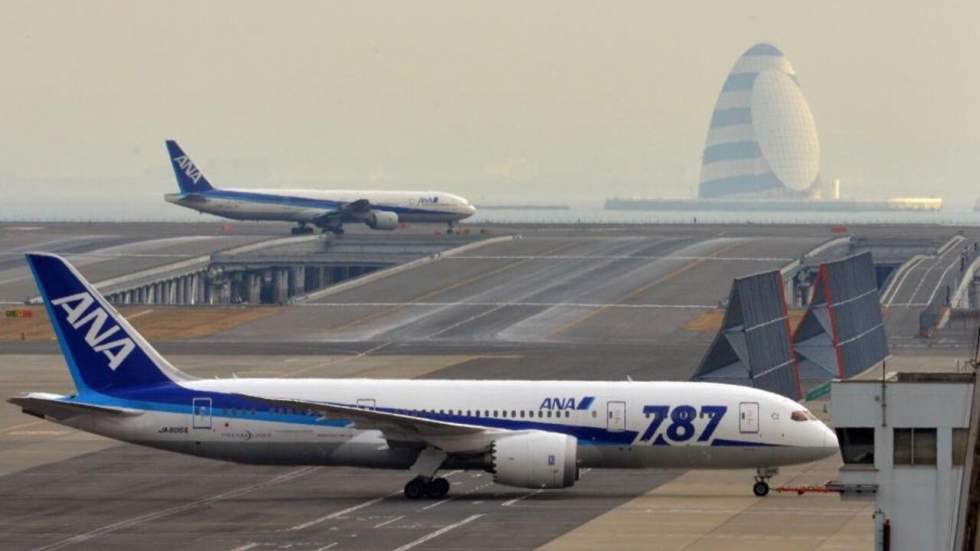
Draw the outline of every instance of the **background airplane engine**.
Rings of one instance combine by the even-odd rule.
[[[368,215],[365,222],[370,228],[378,230],[393,230],[397,228],[400,219],[396,213],[386,211],[372,210]]]
[[[571,436],[540,431],[526,433],[497,439],[492,446],[490,457],[495,482],[511,486],[529,488],[564,488],[572,486],[578,478],[577,455],[577,440]]]

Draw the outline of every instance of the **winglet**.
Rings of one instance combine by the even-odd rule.
[[[214,189],[207,179],[185,152],[180,147],[174,140],[167,140],[166,145],[179,188],[184,193],[199,193]]]

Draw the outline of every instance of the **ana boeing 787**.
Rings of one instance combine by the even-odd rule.
[[[474,469],[492,472],[496,483],[525,488],[565,488],[575,484],[580,468],[756,468],[755,495],[765,495],[775,467],[813,461],[838,452],[837,436],[800,404],[778,395],[748,387],[698,382],[659,382],[307,379],[271,378],[196,379],[175,369],[66,261],[57,255],[39,253],[26,255],[75,386],[75,394],[30,393],[9,399],[26,413],[61,424],[127,442],[214,459],[254,464],[333,465],[409,470],[412,474],[403,491],[408,498],[443,497],[450,485],[437,474],[444,469]]]

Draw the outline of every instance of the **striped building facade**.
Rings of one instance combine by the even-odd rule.
[[[750,48],[738,59],[725,81],[713,112],[703,154],[699,194],[701,199],[722,198],[820,198],[822,191],[819,178],[820,148],[813,116],[801,91],[793,68],[780,50],[771,44],[759,43]]]

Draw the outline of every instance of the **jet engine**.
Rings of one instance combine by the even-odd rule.
[[[398,215],[393,212],[375,210],[371,210],[364,221],[370,228],[378,230],[393,230],[397,228],[399,221]]]
[[[531,431],[526,433],[505,437],[495,440],[489,454],[489,461],[495,482],[506,485],[527,488],[563,488],[572,486],[578,478],[577,453],[577,439],[567,435],[541,431]]]

